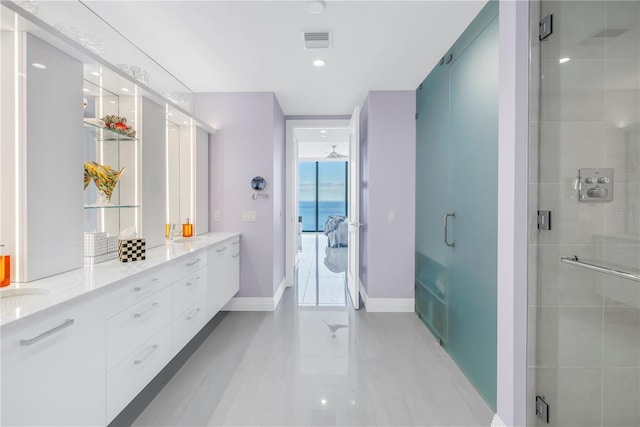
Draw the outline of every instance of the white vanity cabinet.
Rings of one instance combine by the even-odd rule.
[[[235,237],[208,248],[209,265],[208,263],[209,277],[209,282],[207,308],[209,317],[213,317],[239,290],[239,272],[240,244],[239,237]]]
[[[206,323],[211,318],[205,313],[206,309],[205,305],[207,294],[207,289],[208,273],[206,264],[197,264],[201,267],[196,270],[191,270],[185,275],[175,280],[172,287],[173,289],[173,355],[177,354],[197,333]],[[201,251],[203,256],[199,256],[194,259],[206,259],[206,251]]]
[[[1,395],[0,426],[96,426],[109,424],[238,291],[239,237],[230,233],[219,237],[213,232],[209,237],[198,237],[202,240],[211,239],[190,252],[167,256],[167,247],[148,250],[146,269],[144,263],[126,265],[115,262],[102,264],[100,277],[92,277],[86,268],[80,275],[70,271],[70,277],[87,282],[82,286],[76,283],[75,288],[91,288],[76,299],[51,305],[48,309],[3,324],[1,332]],[[95,285],[114,274],[120,277],[100,285]],[[55,283],[66,282],[62,275]],[[7,306],[3,306],[3,313],[7,313]]]
[[[172,291],[169,266],[153,269],[112,293],[108,302],[109,310],[113,315],[106,319],[106,422],[112,421],[118,414],[172,358],[171,347]]]
[[[29,425],[46,426],[92,426],[103,425],[105,421],[105,369],[104,309],[98,300],[89,299],[35,320],[16,328],[3,328],[1,342],[2,387],[1,394],[1,415],[0,424],[4,426]]]

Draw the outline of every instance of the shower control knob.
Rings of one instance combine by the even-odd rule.
[[[598,178],[597,182],[601,184],[608,184],[610,181],[608,177],[601,177],[599,178]]]
[[[585,178],[585,183],[590,184],[594,184],[598,182],[598,179],[595,177],[589,177]]]

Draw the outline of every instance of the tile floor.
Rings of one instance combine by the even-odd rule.
[[[285,291],[277,310],[273,312],[230,312],[200,347],[147,407],[133,425],[140,426],[259,426],[351,425],[490,426],[493,413],[446,353],[413,313],[368,313],[363,309],[354,311],[345,293],[344,277],[335,253],[329,253],[328,267],[324,262],[326,255],[326,237],[321,235],[304,235],[303,252],[298,269],[298,283]]]

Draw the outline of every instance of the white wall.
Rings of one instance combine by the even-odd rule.
[[[281,179],[274,169],[276,164],[282,164],[282,160],[274,158],[284,156],[284,151],[274,146],[281,136],[279,120],[285,120],[276,110],[280,108],[272,92],[246,92],[242,93],[202,93],[194,95],[194,113],[218,131],[210,137],[209,158],[209,213],[209,230],[214,231],[233,231],[241,233],[240,289],[237,298],[262,298],[258,300],[243,300],[252,303],[252,309],[268,310],[275,308],[267,303],[284,277],[284,272],[274,275],[274,259],[284,259],[284,255],[274,252],[284,252],[284,248],[279,242],[281,238],[273,233],[284,232],[284,227],[275,227],[280,218],[274,218],[274,212],[284,211],[284,201],[273,197],[273,192],[280,191]],[[267,182],[267,198],[252,199],[251,179],[256,176],[263,176]],[[245,210],[257,212],[257,222],[242,221]],[[215,211],[220,211],[220,221],[215,220]]]
[[[493,425],[521,426],[526,424],[526,360],[527,276],[527,240],[528,208],[527,204],[528,128],[529,1],[501,1],[499,10],[500,54],[499,72],[500,76],[499,98],[498,221],[498,276],[497,291],[498,307],[497,322],[498,326],[497,347],[497,415]]]
[[[415,258],[415,248],[413,243],[415,234],[415,204],[416,132],[415,117],[416,105],[415,90],[407,91],[370,91],[362,111],[361,152],[362,179],[361,204],[363,223],[361,230],[362,253],[361,260],[363,267],[362,279],[369,299],[368,310],[372,308],[374,298],[403,299],[405,311],[413,311]],[[393,309],[389,306],[388,311],[401,310],[399,306]],[[395,219],[390,219],[388,215],[395,215]]]

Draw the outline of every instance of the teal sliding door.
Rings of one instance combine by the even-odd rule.
[[[495,19],[450,67],[451,168],[450,185],[451,209],[455,214],[450,223],[450,231],[453,243],[449,272],[449,338],[448,351],[492,407],[495,409],[496,382],[497,318],[497,213],[498,67],[498,23]]]
[[[416,312],[435,335],[490,406],[496,410],[497,276],[497,207],[498,73],[498,4],[492,1],[486,6],[425,80],[417,92],[416,255]]]
[[[415,280],[416,310],[421,319],[431,330],[444,346],[447,342],[447,318],[448,278],[447,271],[449,252],[448,247],[443,244],[443,214],[447,209],[449,202],[447,191],[449,178],[449,105],[449,95],[448,70],[444,67],[436,67],[421,86],[416,97],[419,114],[417,122],[418,143],[416,149],[417,166],[416,171],[416,236],[416,276]]]

